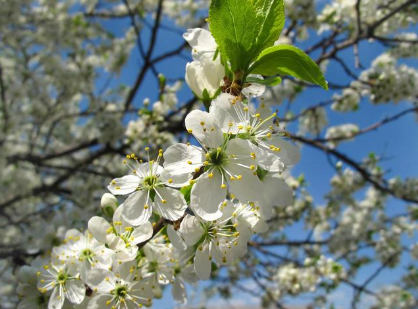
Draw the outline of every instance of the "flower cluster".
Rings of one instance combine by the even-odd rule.
[[[397,60],[391,54],[382,54],[373,61],[371,68],[362,72],[359,78],[360,81],[353,81],[351,87],[357,90],[363,96],[370,96],[370,101],[376,104],[383,103],[387,103],[392,101],[397,102],[416,97],[418,94],[418,73],[414,68],[403,65],[397,66]]]
[[[235,264],[246,253],[249,240],[253,234],[266,232],[268,228],[267,221],[274,215],[273,206],[286,206],[292,202],[293,191],[282,179],[281,173],[298,162],[299,154],[297,147],[287,140],[278,123],[276,114],[263,103],[256,107],[243,97],[220,92],[224,70],[218,59],[213,61],[216,44],[210,38],[210,33],[202,29],[193,29],[186,33],[185,38],[193,47],[193,55],[196,60],[187,66],[186,80],[197,95],[203,95],[202,100],[212,99],[208,111],[194,110],[185,117],[186,131],[194,138],[195,142],[173,144],[165,150],[160,149],[153,160],[149,146],[138,155],[133,153],[126,156],[124,163],[130,170],[129,174],[111,181],[108,188],[111,193],[104,194],[101,201],[103,213],[112,218],[111,222],[100,216],[93,216],[88,223],[88,230],[83,233],[73,228],[67,231],[60,245],[54,247],[49,258],[41,266],[37,263],[29,267],[21,290],[22,300],[19,307],[42,305],[57,309],[79,305],[92,309],[108,306],[112,308],[134,308],[151,305],[153,298],[162,297],[162,286],[171,284],[174,299],[182,303],[187,302],[185,284],[209,279],[213,268],[212,263],[219,266]],[[263,92],[261,85],[246,90],[248,95]],[[125,196],[121,205],[116,196]],[[134,133],[132,122],[127,128]],[[219,67],[219,74],[212,70]]]
[[[313,292],[320,283],[325,279],[337,282],[345,277],[346,274],[342,266],[331,259],[324,256],[321,256],[316,259],[308,258],[305,261],[304,265],[297,266],[292,264],[287,264],[279,268],[277,273],[274,278],[278,285],[278,289],[272,291],[274,296],[279,299],[289,294],[292,295],[296,295],[305,292]]]

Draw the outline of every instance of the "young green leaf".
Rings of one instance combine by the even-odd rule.
[[[257,33],[257,22],[252,1],[248,0],[213,0],[209,10],[210,30],[217,44],[222,57],[230,61],[232,71],[246,71],[254,57],[253,54],[253,43]]]
[[[254,52],[254,57],[258,56],[260,52],[269,47],[273,46],[274,42],[278,39],[280,35],[285,23],[285,19],[284,4],[283,0],[253,0],[254,4],[254,9],[256,13],[257,27],[259,29],[256,39],[255,37]]]
[[[316,84],[327,90],[328,86],[326,81],[321,71],[316,63],[306,54],[301,50],[293,46],[283,44],[281,45],[270,47],[264,50],[250,68],[248,73],[255,74],[259,74],[267,76],[280,75],[288,75],[293,76],[308,82]]]

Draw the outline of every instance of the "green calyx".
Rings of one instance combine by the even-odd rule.
[[[92,260],[93,256],[94,256],[94,252],[92,250],[88,249],[84,249],[81,253],[80,255],[80,259],[83,260]]]
[[[224,165],[228,162],[228,157],[227,153],[223,150],[219,148],[218,149],[214,149],[209,152],[207,157],[209,163],[217,167],[220,167]]]
[[[57,280],[59,284],[65,284],[68,278],[68,275],[64,272],[62,271],[58,273],[58,275]]]
[[[155,175],[151,176],[148,176],[144,178],[143,183],[145,187],[152,188],[157,185],[158,180],[157,176],[153,176]]]
[[[116,286],[116,287],[113,292],[114,295],[120,298],[124,298],[127,295],[128,291],[127,287],[124,285],[120,285]]]

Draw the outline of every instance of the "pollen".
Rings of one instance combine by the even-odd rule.
[[[170,185],[173,181],[174,180],[170,178],[169,180],[168,178],[168,183],[170,183]]]
[[[192,161],[187,161],[187,162],[190,166],[192,163]]]
[[[242,178],[242,175],[238,175],[237,178],[239,180],[243,179]]]
[[[222,184],[221,187],[223,189],[225,189],[227,186],[224,184]]]
[[[201,121],[203,122],[200,122],[200,125],[203,126],[205,125],[205,122]]]
[[[193,130],[192,129],[188,129],[188,133],[191,134],[193,133]]]
[[[148,205],[144,205],[144,209],[148,209],[150,207]]]
[[[252,159],[256,159],[256,154],[254,152],[250,153],[250,154],[252,158]]]
[[[209,173],[208,176],[210,178],[214,177],[213,176],[213,173]]]
[[[164,199],[163,199],[160,201],[164,204],[166,204],[168,202]]]
[[[250,165],[250,170],[255,170],[255,165]]]

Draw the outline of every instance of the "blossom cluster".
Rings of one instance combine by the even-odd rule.
[[[285,136],[277,122],[277,115],[262,103],[257,107],[250,102],[252,94],[259,94],[264,89],[258,84],[244,91],[248,98],[227,93],[216,94],[223,81],[224,68],[220,62],[213,59],[216,47],[206,45],[211,34],[203,29],[192,29],[184,36],[193,48],[194,62],[186,67],[186,80],[197,95],[205,93],[203,100],[212,99],[208,111],[193,110],[185,118],[186,131],[195,139],[190,142],[173,144],[165,150],[159,149],[154,159],[148,146],[138,155],[133,153],[126,156],[124,163],[129,169],[129,174],[111,181],[108,187],[110,192],[102,196],[101,205],[105,216],[112,218],[110,222],[101,216],[93,216],[88,223],[88,230],[82,232],[75,229],[67,230],[60,245],[54,247],[49,257],[35,260],[33,264],[21,269],[19,291],[22,298],[18,308],[42,306],[54,309],[77,307],[90,309],[106,307],[115,308],[134,308],[151,305],[153,299],[161,297],[163,285],[171,284],[174,299],[182,304],[187,301],[185,284],[209,279],[214,265],[223,266],[235,264],[246,253],[249,240],[253,234],[266,232],[268,228],[267,221],[274,215],[273,206],[285,206],[292,203],[293,190],[282,179],[281,173],[299,161],[299,151]],[[125,196],[124,202],[120,204],[117,196]],[[128,130],[133,130],[131,123]]]

